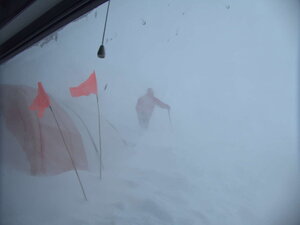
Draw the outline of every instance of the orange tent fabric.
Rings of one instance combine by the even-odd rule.
[[[71,162],[66,150],[57,126],[50,110],[46,110],[42,118],[38,117],[35,112],[28,110],[28,107],[35,97],[37,90],[33,88],[25,86],[9,85],[0,85],[0,112],[8,130],[17,141],[20,148],[14,147],[10,147],[11,143],[5,143],[7,147],[0,150],[6,155],[10,164],[19,169],[27,171],[29,167],[29,172],[33,175],[52,175],[59,174],[66,171],[73,170]],[[62,131],[75,163],[78,170],[88,170],[88,164],[81,136],[70,116],[60,105],[52,99],[51,106],[54,110],[61,127]]]

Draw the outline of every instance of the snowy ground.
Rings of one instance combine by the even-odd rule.
[[[174,133],[159,133],[150,131],[143,134],[135,147],[125,147],[118,149],[109,149],[109,151],[116,151],[114,159],[110,158],[106,149],[103,179],[100,180],[96,167],[91,171],[80,171],[80,175],[87,193],[88,201],[84,200],[73,171],[67,172],[58,176],[40,177],[33,177],[10,168],[2,169],[1,224],[12,225],[42,224],[49,225],[104,225],[108,224],[123,225],[179,225],[183,224],[248,225],[276,224],[277,212],[283,212],[282,207],[293,206],[289,199],[296,196],[293,188],[296,168],[292,166],[281,166],[283,158],[279,160],[271,158],[259,160],[263,155],[259,157],[245,153],[242,147],[223,144],[224,148],[219,149],[220,143],[214,145],[210,142],[210,148],[200,147],[196,150],[186,147],[174,147]],[[195,157],[195,151],[201,151],[201,157]],[[158,140],[165,140],[157,144],[153,144]]]
[[[6,164],[3,152],[12,150],[21,154],[15,157],[22,157],[22,150],[1,123],[1,150],[0,223],[4,225],[298,225],[299,193],[298,115],[299,37],[299,2],[295,0],[243,0],[188,1],[176,0],[112,0],[105,43],[107,56],[104,60],[97,58],[96,53],[101,42],[103,20],[107,8],[103,5],[44,40],[0,66],[1,84],[27,85],[35,88],[38,81],[42,82],[47,92],[61,105],[70,107],[82,116],[94,139],[98,144],[96,100],[94,96],[71,98],[68,88],[80,84],[94,69],[97,75],[101,106],[104,159],[103,180],[99,180],[98,158],[84,128],[76,116],[69,112],[81,133],[90,167],[90,171],[79,171],[89,200],[84,200],[73,170],[56,176],[38,177],[31,176]],[[135,109],[136,101],[149,87],[153,88],[157,97],[171,105],[173,128],[169,124],[167,113],[159,109],[155,110],[148,132],[139,132]],[[107,120],[117,127],[118,133],[108,124]],[[120,137],[128,141],[129,145],[125,146]]]

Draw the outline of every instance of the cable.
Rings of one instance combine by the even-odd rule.
[[[108,0],[108,3],[106,15],[104,27],[102,41],[102,46],[104,44],[104,40],[105,36],[106,28],[108,16],[110,4],[110,0]]]

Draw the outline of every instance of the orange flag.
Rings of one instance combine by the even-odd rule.
[[[38,93],[33,102],[29,108],[31,110],[36,111],[38,112],[38,116],[39,118],[43,117],[43,116],[45,109],[49,107],[50,105],[50,101],[49,97],[45,91],[43,87],[41,82],[38,82]]]
[[[76,87],[71,87],[70,90],[71,96],[74,97],[87,96],[91,94],[96,94],[97,96],[97,83],[96,76],[95,72],[93,72],[86,81],[85,81],[78,86]]]

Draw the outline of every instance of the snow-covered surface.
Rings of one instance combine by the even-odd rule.
[[[104,5],[94,10],[85,17],[68,25],[57,33],[57,40],[50,41],[41,47],[36,45],[0,66],[1,84],[20,84],[35,87],[38,81],[42,82],[47,92],[63,105],[73,109],[83,118],[97,143],[97,112],[95,96],[71,99],[68,88],[83,82],[92,71],[96,71],[100,93],[104,156],[103,180],[99,179],[98,157],[84,128],[76,116],[69,111],[81,132],[89,161],[90,171],[79,171],[89,200],[85,202],[73,170],[57,176],[30,176],[8,164],[1,157],[1,211],[0,222],[4,225],[186,225],[270,225],[297,225],[298,184],[299,176],[298,172],[297,129],[298,120],[297,113],[299,18],[299,3],[295,0],[214,1],[146,0],[113,0],[111,4],[111,11],[108,24],[106,48],[107,56],[104,60],[96,57],[101,38],[105,9]],[[135,110],[135,102],[151,86],[156,96],[171,105],[172,126],[170,125],[167,112],[156,108],[148,131],[139,131]],[[12,149],[21,154],[15,156],[24,159],[21,149],[2,122],[1,127],[1,155]],[[111,122],[119,131],[114,130],[107,121]],[[130,144],[124,145],[121,138],[125,139]]]

